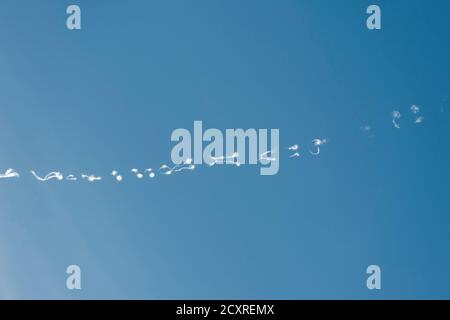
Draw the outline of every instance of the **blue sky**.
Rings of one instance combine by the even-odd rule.
[[[22,173],[21,179],[0,181],[0,298],[113,299],[309,299],[450,298],[449,177],[450,50],[448,18],[450,11],[449,1],[249,1],[4,1],[0,5],[0,144],[0,172],[12,167]],[[132,167],[156,167],[170,160],[170,134],[176,128],[192,128],[194,120],[202,120],[205,128],[280,128],[280,173],[264,178],[256,166],[199,168],[193,172],[141,181],[127,174]],[[96,173],[106,177],[101,183],[37,182],[28,173],[32,168],[42,173],[59,170],[65,173]],[[287,147],[295,143],[306,149],[317,136],[329,138],[319,157],[288,158]],[[374,2],[382,8],[382,31],[369,31],[366,27],[366,7]],[[82,267],[82,291],[67,291],[65,269],[73,263]],[[382,291],[366,290],[366,268],[373,263],[382,268]],[[82,11],[82,31],[66,30],[67,5],[78,4]],[[426,121],[416,126],[408,107],[418,104]],[[392,127],[390,112],[401,111],[401,130]],[[107,175],[115,168],[127,177],[120,185]],[[373,128],[373,139],[359,129],[367,123]]]

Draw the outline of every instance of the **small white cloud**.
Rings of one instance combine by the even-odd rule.
[[[401,115],[399,111],[395,110],[391,113],[392,118],[392,122],[394,126],[396,129],[400,129],[400,125],[399,125],[398,121],[401,117]]]
[[[418,124],[422,123],[424,121],[424,117],[422,116],[420,116],[415,119],[415,123]]]
[[[413,105],[410,107],[410,111],[414,114],[418,114],[420,111],[420,107],[417,106],[417,105]]]

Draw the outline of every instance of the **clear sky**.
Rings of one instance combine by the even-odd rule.
[[[449,147],[450,129],[450,1],[281,0],[109,1],[4,0],[0,1],[0,172],[14,167],[21,175],[20,179],[0,179],[0,298],[244,299],[450,298],[450,151]],[[205,128],[278,128],[280,132],[280,172],[273,176],[260,176],[258,166],[200,166],[192,172],[140,180],[129,175],[130,168],[155,168],[170,163],[171,132],[178,128],[192,129],[194,120],[202,120]],[[67,174],[93,173],[105,177],[100,183],[58,181],[38,182],[28,172],[33,169],[42,175],[57,170]],[[82,268],[82,291],[66,290],[66,268],[73,263]],[[376,3],[382,10],[382,30],[371,31],[366,28],[366,6]],[[366,286],[366,267],[373,264],[382,268],[382,291],[369,291]],[[70,31],[66,29],[67,5],[78,4],[82,12],[82,30]],[[307,152],[313,138],[328,138],[318,157]],[[416,125],[409,109],[414,104],[420,106],[424,122]],[[302,150],[300,158],[289,158],[288,146],[298,143]],[[391,111],[401,111],[400,129],[393,128]],[[114,168],[125,176],[119,184],[109,175]],[[365,125],[372,127],[370,133],[360,130]]]

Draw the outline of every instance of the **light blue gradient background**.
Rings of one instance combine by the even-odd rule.
[[[13,167],[23,174],[21,179],[0,181],[0,298],[88,299],[92,298],[159,299],[309,299],[450,298],[450,199],[449,140],[450,50],[450,1],[333,1],[196,0],[192,1],[34,1],[0,0],[0,171]],[[205,128],[280,128],[282,152],[280,174],[270,177],[260,176],[258,166],[199,168],[195,172],[140,181],[125,173],[133,167],[156,167],[170,160],[170,133],[177,128],[192,128],[193,120],[203,120]],[[101,183],[37,182],[28,173],[31,168],[42,174],[55,170],[73,174],[96,173],[106,177]],[[288,158],[287,146],[298,142],[305,149],[317,136],[331,139],[319,157]],[[375,2],[382,7],[382,31],[369,31],[365,25],[367,6]],[[367,291],[365,270],[370,263],[382,266],[382,291]],[[65,288],[67,265],[78,264],[82,269],[82,290],[74,293]],[[65,9],[70,4],[80,4],[82,11],[82,31],[67,31]],[[419,104],[426,121],[414,126],[408,107]],[[390,123],[390,112],[395,109],[402,111],[401,130],[395,130]],[[115,168],[126,175],[125,181],[118,185],[108,174]],[[376,137],[369,139],[359,129],[362,124],[373,125]]]

